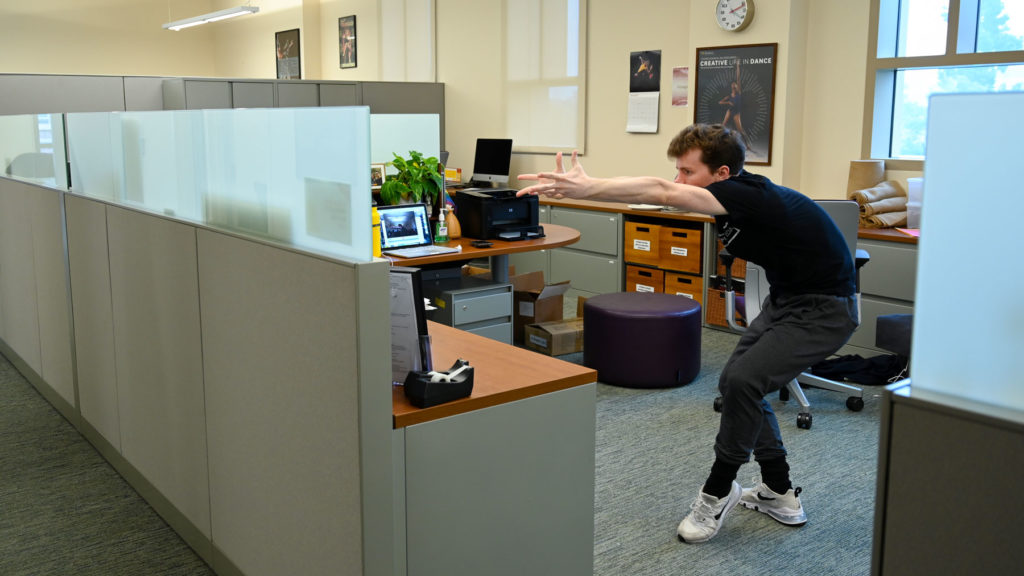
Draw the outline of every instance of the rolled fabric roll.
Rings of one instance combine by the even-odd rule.
[[[876,214],[903,211],[907,211],[907,197],[896,196],[895,197],[887,198],[865,204],[860,204],[860,212],[862,216],[870,216]]]
[[[881,200],[894,197],[901,196],[905,197],[906,195],[901,186],[897,181],[885,181],[873,187],[854,191],[849,197],[862,205]]]
[[[847,193],[848,197],[855,191],[869,188],[874,186],[884,180],[884,160],[853,160],[850,164]]]
[[[869,228],[889,228],[905,226],[907,221],[907,211],[900,211],[898,212],[892,212],[877,214],[861,219],[862,223]]]

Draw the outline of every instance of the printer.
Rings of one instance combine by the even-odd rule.
[[[539,206],[538,198],[532,195],[517,197],[514,189],[471,188],[458,191],[454,196],[456,212],[463,236],[481,239],[520,240],[544,237],[543,227],[538,224]]]

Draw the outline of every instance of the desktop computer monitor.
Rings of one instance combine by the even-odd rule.
[[[471,178],[471,182],[507,184],[509,179],[512,144],[512,139],[489,139],[479,138],[476,143],[473,173]]]

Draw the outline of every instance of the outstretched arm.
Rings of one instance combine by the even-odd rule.
[[[682,184],[655,177],[592,178],[586,174],[578,160],[577,151],[572,154],[572,167],[567,173],[563,170],[562,153],[556,154],[556,172],[520,175],[519,180],[539,182],[521,190],[516,195],[542,195],[557,199],[566,198],[629,203],[645,203],[672,206],[682,210],[714,215],[726,214],[726,210],[710,192],[704,188]]]

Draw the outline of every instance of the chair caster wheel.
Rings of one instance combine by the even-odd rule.
[[[787,402],[790,398],[790,392],[788,387],[784,387],[779,390],[779,400],[783,402]]]
[[[851,397],[853,396],[847,398],[846,403],[847,408],[852,411],[857,412],[861,411],[864,407],[864,402],[862,397]]]
[[[797,421],[797,427],[803,429],[810,429],[812,424],[812,415],[809,413],[803,412],[798,414]]]
[[[723,397],[720,396],[716,397],[713,404],[713,408],[715,412],[719,412],[719,414],[722,410],[722,398]]]

